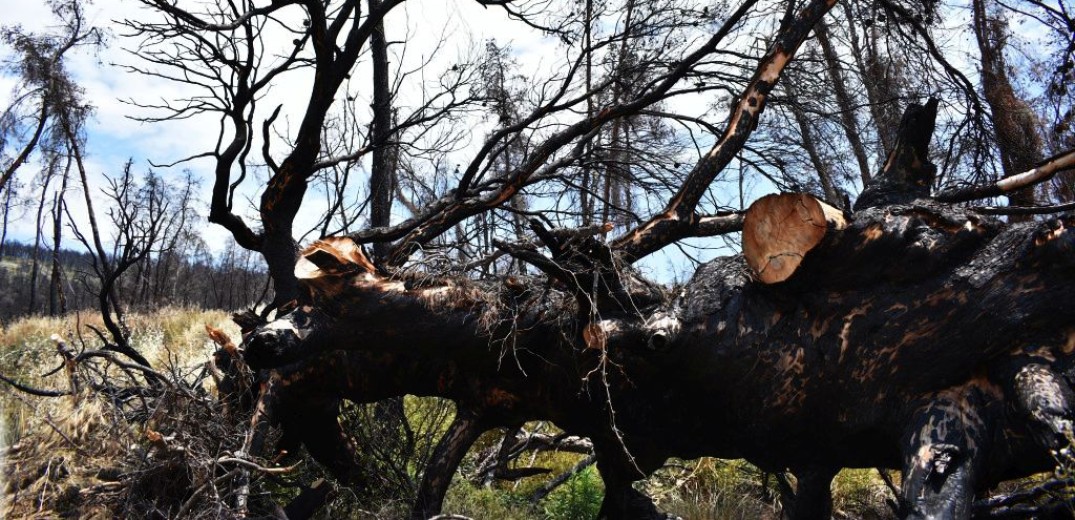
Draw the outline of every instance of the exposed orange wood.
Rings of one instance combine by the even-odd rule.
[[[829,229],[844,229],[847,224],[842,212],[807,194],[779,194],[766,196],[753,203],[746,213],[743,232],[743,253],[757,280],[769,284],[786,280],[796,271],[806,254],[820,243]]]

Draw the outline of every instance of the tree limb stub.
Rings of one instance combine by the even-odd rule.
[[[743,253],[757,280],[769,284],[786,280],[796,271],[806,254],[821,242],[829,230],[841,230],[847,227],[847,220],[842,211],[822,202],[809,194],[778,194],[763,197],[751,205],[746,213],[743,226]]]
[[[876,206],[911,202],[916,199],[928,197],[936,172],[936,166],[929,162],[928,155],[930,140],[934,131],[939,101],[932,97],[925,105],[909,104],[902,117],[895,146],[889,152],[881,171],[865,188],[856,201],[854,207],[856,211]]]

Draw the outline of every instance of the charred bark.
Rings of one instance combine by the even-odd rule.
[[[357,350],[327,354],[329,358],[299,363],[301,373],[328,395],[368,400],[406,393],[445,396],[511,424],[526,419],[551,419],[568,431],[595,439],[601,472],[610,490],[603,508],[608,517],[654,516],[629,485],[672,455],[746,457],[765,468],[869,466],[902,467],[918,453],[907,446],[961,445],[947,438],[913,444],[907,430],[933,416],[918,407],[935,404],[944,389],[964,385],[993,363],[1005,368],[1012,362],[1002,355],[1016,345],[1061,343],[1057,324],[1075,317],[1058,305],[1070,293],[1071,239],[1063,227],[1035,231],[1024,224],[1003,231],[998,222],[954,218],[937,208],[895,206],[862,212],[839,239],[825,239],[788,280],[773,286],[757,284],[741,258],[722,259],[700,269],[677,303],[644,311],[644,317],[606,315],[582,328],[574,311],[551,321],[548,312],[575,306],[575,298],[565,293],[559,303],[544,301],[543,288],[518,279],[501,287],[428,285],[361,274],[375,293],[369,302],[348,291],[319,295],[321,308],[302,307],[271,329],[260,331],[248,346],[247,358],[263,364],[266,346],[286,346],[295,358],[344,345]],[[970,466],[947,488],[941,485],[938,499],[957,515],[966,510],[966,499],[951,495],[1032,469],[1049,467],[1045,450],[1025,440],[1026,419],[1001,413],[987,419],[1006,449],[957,453]],[[302,442],[340,475],[348,452],[331,407],[311,421],[311,398],[296,393],[295,427],[308,431]],[[503,304],[497,318],[524,334],[482,324],[481,314]],[[984,392],[981,406],[994,410],[1012,397]],[[440,321],[427,327],[413,326],[413,316],[433,311]],[[815,511],[825,503],[814,496],[796,507]],[[701,398],[709,414],[687,414],[684,407],[698,406]],[[985,460],[996,474],[984,476],[974,469]],[[600,344],[586,341],[583,330],[603,338]],[[304,341],[280,341],[302,329]],[[371,359],[393,359],[394,366],[370,364]],[[659,332],[666,338],[657,349],[650,340]],[[832,265],[862,267],[835,271]],[[897,250],[905,255],[884,263]],[[932,254],[948,260],[926,261]]]
[[[425,469],[411,515],[411,520],[424,520],[440,513],[444,498],[456,469],[469,449],[482,433],[488,429],[474,412],[466,409],[459,409],[448,429],[436,447],[430,462]]]
[[[887,204],[907,203],[916,199],[929,197],[931,187],[936,175],[936,168],[928,159],[928,150],[934,128],[938,104],[937,99],[930,99],[924,106],[911,104],[902,117],[894,146],[889,151],[881,172],[864,189],[857,200],[854,207],[856,211],[875,206]]]
[[[969,518],[974,495],[1005,479],[1051,468],[1050,453],[1070,427],[1072,395],[1065,377],[1075,361],[1071,348],[1075,301],[1075,217],[1012,225],[927,199],[931,168],[925,156],[935,101],[910,111],[886,166],[853,214],[827,210],[810,196],[784,196],[763,200],[747,211],[744,234],[763,245],[767,233],[755,230],[758,215],[786,225],[790,236],[816,230],[806,244],[791,240],[787,248],[802,260],[771,280],[743,256],[720,258],[702,266],[687,285],[667,291],[645,281],[592,238],[593,229],[574,234],[534,226],[550,257],[532,245],[502,245],[508,252],[544,270],[548,278],[511,277],[491,282],[384,273],[349,239],[328,239],[304,251],[295,270],[304,294],[298,309],[247,336],[245,358],[254,366],[281,366],[283,397],[278,409],[286,432],[338,475],[348,476],[348,446],[333,413],[336,399],[373,400],[404,394],[445,396],[489,427],[549,419],[568,433],[591,438],[606,490],[603,518],[658,518],[661,513],[630,484],[658,468],[668,456],[745,458],[767,471],[793,470],[801,487],[787,510],[790,518],[822,518],[831,507],[825,482],[840,467],[900,468],[904,471],[903,512],[905,517]],[[445,443],[441,476],[475,431],[464,424]],[[807,218],[781,219],[781,208],[808,206]],[[435,510],[439,484],[421,502],[422,514]]]
[[[832,517],[832,500],[830,488],[833,479],[839,469],[830,467],[813,467],[793,471],[797,481],[797,487],[794,491],[785,488],[781,499],[783,507],[783,517],[789,519],[826,519]]]
[[[370,200],[370,225],[376,227],[386,227],[390,225],[392,204],[395,181],[395,147],[389,143],[393,124],[387,48],[388,45],[383,20],[374,27],[370,37],[370,46],[373,64],[373,119],[371,124],[373,148],[369,186]],[[374,255],[377,260],[383,260],[388,253],[389,244],[374,243]],[[380,0],[369,0],[369,10],[374,13],[380,5]]]

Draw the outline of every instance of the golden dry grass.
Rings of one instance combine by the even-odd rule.
[[[100,393],[90,392],[56,398],[40,398],[14,391],[6,385],[0,385],[0,487],[3,491],[0,516],[11,518],[54,518],[58,515],[111,518],[108,508],[121,488],[117,483],[119,476],[129,469],[123,465],[145,448],[146,431],[117,416],[116,406]],[[57,333],[74,350],[100,348],[101,342],[86,326],[103,327],[100,317],[89,312],[58,317],[29,317],[0,326],[0,372],[24,384],[38,388],[67,390],[67,381],[63,369],[46,378],[46,373],[62,364],[51,336]],[[133,332],[131,342],[160,371],[192,372],[204,365],[215,348],[205,332],[205,325],[210,324],[238,337],[238,330],[226,312],[179,308],[165,308],[152,313],[135,313],[128,316],[128,324]]]
[[[229,314],[223,311],[175,307],[166,307],[151,313],[132,313],[127,316],[127,324],[133,333],[131,343],[156,366],[173,362],[188,363],[203,357],[213,350],[205,331],[204,324],[210,324],[238,337],[238,328],[231,320]],[[101,344],[89,327],[104,330],[103,320],[97,313],[83,312],[58,317],[38,316],[22,318],[7,324],[0,323],[0,369],[13,369],[20,375],[33,377],[33,370],[18,370],[35,361],[55,360],[55,349],[49,338],[56,333],[76,349],[80,344],[80,335],[88,348],[97,348]]]

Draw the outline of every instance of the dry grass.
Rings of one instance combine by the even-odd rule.
[[[873,469],[845,469],[838,474],[832,485],[834,514],[839,517],[874,520],[886,520],[897,518],[895,512],[888,501],[895,501],[896,497],[882,479],[877,470]],[[899,485],[899,474],[895,472],[894,479],[897,486]]]
[[[224,311],[166,307],[152,313],[133,313],[127,316],[127,322],[132,332],[131,344],[157,366],[203,362],[213,347],[205,332],[204,324],[210,324],[238,337],[238,328]],[[99,314],[84,312],[58,317],[38,316],[22,318],[8,324],[0,324],[0,371],[33,377],[41,372],[34,370],[34,363],[57,360],[50,336],[56,333],[77,348],[84,339],[86,348],[99,348],[100,343],[89,327],[105,330]]]
[[[177,451],[157,447],[150,441],[155,428],[166,436],[183,427],[175,422],[201,417],[203,427],[215,426],[221,435],[226,425],[213,424],[209,399],[193,399],[167,392],[154,396],[148,417],[135,422],[121,415],[138,405],[138,397],[126,397],[135,404],[120,404],[119,397],[102,392],[84,391],[72,396],[45,398],[30,396],[0,385],[0,444],[4,446],[0,487],[4,492],[0,515],[11,518],[114,517],[118,503],[129,511],[146,511],[175,504],[141,503],[130,493],[135,485],[156,480],[159,484],[193,482],[203,470],[176,458]],[[62,317],[30,317],[0,327],[0,372],[35,388],[67,390],[65,370],[46,375],[62,364],[50,336],[57,333],[75,350],[100,348],[100,341],[85,328],[86,324],[102,327],[98,316],[74,314]],[[235,334],[239,333],[225,312],[175,308],[166,308],[152,314],[130,314],[128,322],[133,332],[131,344],[146,356],[157,370],[187,379],[203,368],[215,348],[205,334],[205,323]],[[102,381],[129,377],[114,367],[80,368],[80,370],[103,370]],[[214,450],[193,439],[182,439],[186,453]],[[161,475],[146,475],[147,468],[155,468]]]
[[[62,517],[108,517],[113,493],[119,489],[115,482],[124,470],[116,464],[124,460],[128,447],[137,441],[137,435],[124,422],[111,419],[111,406],[89,395],[35,401],[25,397],[21,404],[30,410],[22,427],[21,438],[6,451],[3,472],[4,501],[0,506],[0,513],[9,518]]]
[[[776,498],[775,482],[752,465],[740,460],[731,461],[709,458],[702,458],[697,460],[683,461],[673,460],[646,482],[646,492],[655,498],[663,509],[684,518],[704,520],[715,520],[780,519],[780,511]]]

